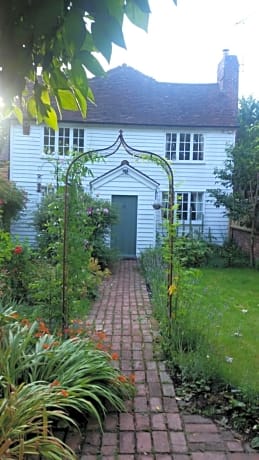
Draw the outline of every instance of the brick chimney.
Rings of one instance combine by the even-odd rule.
[[[237,57],[234,55],[230,55],[228,49],[223,49],[223,56],[218,66],[217,76],[217,80],[220,91],[232,100],[233,106],[237,111],[238,101],[238,92],[239,70],[239,65]]]

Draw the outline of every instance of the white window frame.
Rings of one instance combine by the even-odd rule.
[[[201,224],[203,220],[204,213],[205,191],[177,191],[174,195],[174,202],[177,206],[177,208],[174,212],[174,217],[178,222],[183,223]],[[169,203],[168,198],[168,192],[165,190],[162,194],[162,217],[168,219],[168,207]]]
[[[57,155],[63,157],[69,156],[71,152],[76,152],[80,153],[85,151],[85,129],[78,127],[72,127],[60,126],[58,130],[54,131],[53,129],[48,127],[44,127],[43,140],[43,150],[44,154],[49,155]]]
[[[187,132],[175,132],[166,132],[165,155],[168,161],[192,162],[190,161],[199,162],[204,161],[204,149],[205,141],[204,134],[199,132],[195,133]]]

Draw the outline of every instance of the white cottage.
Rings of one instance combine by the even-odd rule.
[[[224,214],[224,209],[216,208],[206,190],[215,187],[214,168],[223,166],[226,155],[226,148],[234,143],[237,124],[238,96],[238,62],[236,56],[230,55],[226,50],[218,67],[217,82],[210,84],[185,84],[161,83],[125,65],[111,70],[103,77],[93,78],[90,82],[97,103],[89,107],[86,121],[76,112],[65,111],[56,132],[47,127],[32,124],[26,134],[18,123],[12,122],[10,136],[10,179],[27,191],[29,200],[26,210],[12,228],[12,233],[34,241],[35,233],[32,223],[34,212],[42,197],[42,193],[54,180],[54,169],[70,162],[69,154],[72,150],[80,152],[103,149],[113,144],[122,129],[125,141],[134,148],[156,153],[171,162],[174,175],[175,199],[178,204],[177,215],[180,231],[202,232],[206,237],[209,233],[218,243],[222,243],[228,232],[228,221]],[[108,199],[118,207],[120,216],[118,225],[114,227],[111,237],[111,245],[117,248],[123,257],[137,257],[143,249],[154,246],[163,220],[161,210],[155,211],[153,207],[154,201],[161,200],[165,209],[168,196],[168,179],[162,168],[152,162],[129,155],[121,146],[113,155],[107,156],[103,161],[89,165],[93,175],[86,181],[85,186],[89,193],[100,198]]]

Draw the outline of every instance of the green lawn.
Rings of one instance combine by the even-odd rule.
[[[198,298],[197,306],[192,312],[197,315],[197,320],[202,323],[204,330],[214,347],[218,357],[220,367],[223,374],[232,385],[249,390],[259,390],[259,272],[245,268],[239,269],[207,269],[200,269],[200,276],[196,286]]]

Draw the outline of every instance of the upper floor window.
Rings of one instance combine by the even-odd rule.
[[[44,127],[44,153],[49,154],[54,154],[56,153],[62,156],[70,155],[68,154],[73,151],[80,152],[84,152],[84,129],[80,128],[68,128],[60,127],[58,131],[54,131],[52,128]]]
[[[189,221],[196,222],[202,221],[203,217],[204,199],[204,192],[176,192],[174,197],[174,201],[177,206],[177,208],[175,212],[175,216],[178,221],[191,222]],[[162,192],[162,214],[164,218],[168,218],[168,192]]]
[[[187,161],[195,161],[204,159],[204,138],[203,134],[189,133],[177,133],[171,132],[166,134],[166,159],[174,161],[180,160]]]
[[[44,153],[51,154],[53,154],[55,151],[55,132],[53,129],[44,127]]]

